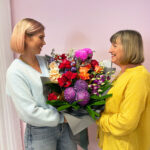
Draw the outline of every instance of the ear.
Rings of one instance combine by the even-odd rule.
[[[27,43],[31,41],[32,39],[32,35],[25,35],[25,43]]]
[[[25,36],[24,44],[26,45],[24,45],[25,49],[29,46],[32,41],[32,36],[26,35]]]

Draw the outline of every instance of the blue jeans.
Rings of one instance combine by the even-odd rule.
[[[64,124],[59,124],[58,126],[54,127],[38,127],[32,126],[28,124],[27,123],[25,134],[25,141],[24,139],[25,146],[25,150],[77,150],[77,144],[72,141],[70,137],[70,132],[69,125],[66,123],[62,123]]]

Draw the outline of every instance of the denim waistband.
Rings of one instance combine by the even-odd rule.
[[[61,123],[56,126],[51,126],[53,127],[47,126],[34,126],[27,123],[26,126],[26,127],[30,127],[43,128],[54,128],[60,126],[68,125],[68,123]]]

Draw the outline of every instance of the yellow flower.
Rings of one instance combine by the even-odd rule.
[[[58,83],[58,78],[62,77],[61,76],[60,72],[59,74],[59,69],[57,63],[53,61],[54,62],[50,63],[49,68],[50,70],[49,75],[49,79],[52,81],[50,82]]]
[[[59,69],[57,63],[54,61],[50,63],[49,66],[50,71],[51,70],[55,69]]]

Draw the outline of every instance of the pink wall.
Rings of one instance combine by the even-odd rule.
[[[116,0],[111,1],[109,0],[42,0],[11,0],[12,12],[12,21],[13,25],[22,18],[29,17],[33,18],[38,20],[44,24],[46,28],[46,39],[47,45],[43,48],[42,55],[49,53],[52,48],[54,48],[59,52],[68,50],[72,48],[81,48],[88,47],[96,50],[95,57],[100,60],[105,59],[109,59],[108,49],[110,45],[109,39],[112,34],[117,31],[123,29],[131,29],[138,30],[142,34],[144,43],[145,53],[145,60],[144,64],[148,69],[150,71],[150,33],[150,15],[149,17],[150,11],[149,7],[150,5],[150,0],[128,0],[124,1]],[[89,150],[98,150],[96,139],[96,126],[94,125],[89,128],[90,139],[90,143]]]
[[[42,54],[48,53],[53,48],[59,51],[66,51],[71,48],[81,48],[88,47],[96,50],[95,57],[100,60],[105,59],[109,59],[108,49],[110,45],[109,39],[112,34],[117,31],[123,29],[131,29],[138,30],[143,36],[144,45],[145,49],[145,64],[150,72],[150,60],[149,62],[150,54],[149,50],[150,48],[150,29],[149,31],[150,23],[150,10],[149,8],[150,4],[150,0],[128,0],[124,1],[116,0],[111,1],[107,0],[43,0],[11,0],[12,6],[12,20],[13,24],[25,17],[31,17],[36,19],[40,21],[45,25],[46,29],[46,40],[47,44],[44,48]]]

